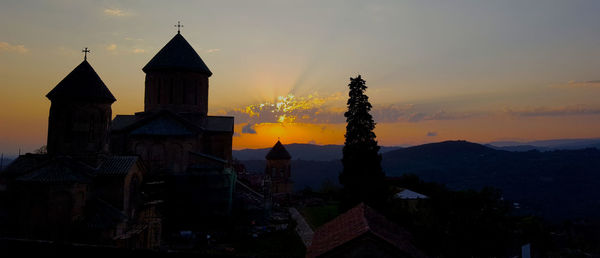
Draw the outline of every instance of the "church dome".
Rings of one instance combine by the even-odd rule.
[[[211,77],[212,73],[198,54],[179,32],[147,63],[142,70],[146,73],[153,70],[182,70],[203,73]]]
[[[287,160],[291,159],[291,155],[289,153],[280,141],[278,140],[274,147],[270,150],[266,156],[267,161],[268,160],[278,160],[287,159]]]
[[[87,101],[104,101],[110,103],[117,101],[110,91],[89,63],[85,60],[80,64],[50,91],[46,96],[46,97],[52,101],[59,100],[80,101],[78,100]]]

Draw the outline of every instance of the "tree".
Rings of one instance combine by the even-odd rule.
[[[387,191],[385,181],[385,176],[382,170],[381,163],[381,156],[374,131],[375,123],[372,117],[369,113],[372,107],[365,92],[367,86],[359,74],[356,78],[350,78],[349,90],[349,98],[347,103],[348,109],[344,114],[347,122],[345,138],[345,144],[343,148],[343,170],[339,177],[340,182],[343,186],[342,193],[341,208],[345,210],[350,208],[363,201],[373,207],[380,207],[385,202]]]
[[[47,147],[48,146],[44,145],[39,148],[35,150],[34,149],[34,154],[47,154]]]

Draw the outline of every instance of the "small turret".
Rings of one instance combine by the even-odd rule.
[[[291,179],[291,156],[282,143],[278,140],[277,142],[265,157],[267,161],[265,172],[271,179],[272,192],[273,194],[286,193],[291,193],[293,189],[291,188],[293,187]]]

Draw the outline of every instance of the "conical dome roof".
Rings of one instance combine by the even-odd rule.
[[[181,34],[178,33],[150,60],[142,70],[147,73],[148,71],[155,70],[160,70],[164,69],[173,70],[173,69],[191,71],[203,73],[211,77],[212,73],[197,53]]]
[[[282,143],[278,140],[274,147],[270,150],[266,156],[267,161],[268,160],[276,160],[287,159],[291,159],[291,155],[289,153],[285,148]]]
[[[111,103],[117,100],[115,98],[89,63],[85,60],[80,64],[50,91],[46,96],[46,97],[52,101],[59,100],[67,100],[71,101],[82,100],[88,101],[90,100],[101,101]]]

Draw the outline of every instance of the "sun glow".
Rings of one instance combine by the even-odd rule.
[[[332,98],[330,97],[323,98],[316,95],[311,94],[305,97],[297,97],[293,94],[289,94],[284,96],[278,96],[274,102],[270,102],[268,101],[263,103],[250,105],[236,111],[247,114],[250,118],[259,119],[266,122],[289,123],[294,123],[299,116],[306,119],[309,115],[304,113],[307,111],[319,109],[325,103]]]

